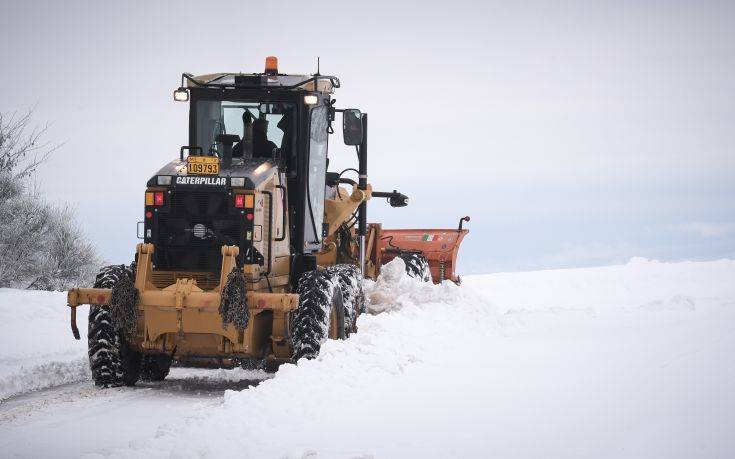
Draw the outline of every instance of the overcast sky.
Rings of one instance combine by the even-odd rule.
[[[376,189],[397,189],[412,197],[408,208],[392,209],[377,200],[370,207],[370,217],[388,227],[455,227],[460,216],[471,215],[470,234],[461,253],[463,271],[472,272],[609,264],[640,256],[668,260],[735,257],[735,8],[733,2],[547,2],[522,6],[481,2],[285,2],[47,2],[2,0],[0,23],[0,112],[34,110],[37,124],[51,123],[46,140],[65,143],[38,175],[39,186],[51,200],[73,204],[84,228],[110,262],[129,262],[134,252],[136,222],[141,219],[145,181],[187,142],[187,107],[170,98],[183,72],[262,71],[265,55],[277,55],[282,73],[313,73],[320,55],[323,73],[338,75],[344,85],[335,95],[339,107],[357,107],[370,114],[370,178]],[[335,138],[329,150],[335,168],[350,165],[355,155]]]

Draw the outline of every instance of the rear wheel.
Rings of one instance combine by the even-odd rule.
[[[130,348],[115,326],[108,308],[100,306],[91,305],[89,310],[88,329],[88,352],[92,377],[97,386],[106,387],[114,387],[124,385],[134,385],[139,378],[141,359],[141,355]],[[111,289],[125,276],[131,279],[135,276],[132,268],[122,265],[104,267],[97,276],[93,287]]]
[[[294,359],[298,360],[302,358],[311,359],[315,358],[318,354],[322,345],[328,337],[340,338],[344,336],[345,313],[341,288],[335,277],[325,270],[316,270],[303,273],[299,281],[297,292],[299,296],[299,307],[291,314],[291,335],[294,352]]]
[[[345,323],[345,337],[356,331],[356,321],[359,314],[365,312],[366,308],[366,298],[363,289],[362,274],[359,268],[355,265],[343,264],[339,264],[327,268],[327,272],[335,278],[341,289],[344,307]]]
[[[432,279],[428,261],[424,255],[417,253],[413,253],[405,252],[400,255],[400,258],[404,260],[406,272],[410,277],[419,279],[424,282],[430,282]]]
[[[172,359],[169,355],[163,354],[156,355],[147,355],[142,357],[141,379],[145,381],[163,381],[169,373]]]
[[[130,386],[134,386],[140,378],[142,359],[142,354],[131,349],[127,344],[122,336],[120,338],[120,346],[119,350],[122,369],[121,385]]]

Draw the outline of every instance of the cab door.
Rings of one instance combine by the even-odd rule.
[[[307,195],[305,200],[304,219],[304,251],[312,253],[321,249],[322,245],[324,210],[324,200],[325,196],[328,144],[328,108],[324,104],[313,108],[310,113],[308,152],[308,174]]]

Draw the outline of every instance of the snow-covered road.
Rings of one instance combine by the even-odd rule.
[[[462,287],[419,285],[401,275],[400,266],[388,269],[384,278],[367,286],[374,314],[360,317],[358,334],[345,341],[327,343],[318,359],[284,367],[272,380],[261,373],[176,369],[165,383],[108,390],[96,390],[77,366],[85,351],[68,336],[68,318],[58,295],[0,290],[0,394],[0,449],[4,456],[235,457],[733,457],[735,446],[735,261],[692,263],[660,263],[636,259],[625,265],[602,268],[469,276]],[[42,323],[56,363],[43,365],[43,350],[17,332],[29,323]],[[84,381],[20,395],[12,394],[77,378]],[[24,305],[21,321],[7,311]]]
[[[172,419],[183,418],[220,407],[225,390],[243,390],[254,386],[270,376],[263,373],[240,370],[210,370],[173,368],[169,378],[162,383],[142,383],[134,388],[96,389],[91,381],[77,382],[20,395],[5,401],[0,406],[0,449],[3,457],[78,457],[93,452],[104,454],[156,436],[161,426]]]

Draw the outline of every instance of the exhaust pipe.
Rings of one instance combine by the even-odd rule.
[[[232,158],[233,144],[239,141],[239,136],[232,134],[221,134],[216,137],[216,141],[222,144],[223,148],[222,167],[225,169],[231,167],[232,163]]]

